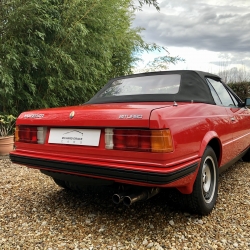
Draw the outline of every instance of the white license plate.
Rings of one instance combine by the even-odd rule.
[[[95,129],[73,129],[55,128],[51,128],[50,131],[48,143],[65,144],[76,145],[91,146],[97,146],[99,145],[101,130]]]

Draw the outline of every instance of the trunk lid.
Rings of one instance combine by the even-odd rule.
[[[19,116],[17,121],[17,125],[34,125],[54,127],[111,127],[132,127],[149,128],[150,115],[153,110],[169,106],[171,105],[168,103],[121,103],[114,103],[110,104],[89,104],[78,106],[63,107],[57,108],[43,109],[25,112],[24,112]]]

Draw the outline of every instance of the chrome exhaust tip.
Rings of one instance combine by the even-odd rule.
[[[116,193],[118,194],[114,194],[112,197],[112,199],[113,203],[117,204],[121,203],[124,199],[124,197],[128,194],[126,193]]]
[[[146,200],[154,196],[159,193],[160,189],[161,188],[150,188],[152,189],[147,189],[140,192],[138,192],[134,194],[128,195],[123,198],[123,203],[125,206],[129,206],[138,201],[141,201]]]

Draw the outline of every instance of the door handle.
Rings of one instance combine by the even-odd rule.
[[[231,121],[235,121],[236,120],[235,117],[231,117]]]

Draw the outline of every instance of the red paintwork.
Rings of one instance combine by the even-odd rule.
[[[178,106],[174,106],[173,103],[162,102],[158,103],[100,104],[92,104],[80,106],[48,109],[26,112],[22,113],[17,120],[17,125],[32,125],[47,126],[48,130],[45,144],[31,144],[16,142],[16,150],[11,153],[13,155],[32,157],[75,163],[81,163],[106,167],[147,171],[150,175],[150,172],[168,173],[182,168],[200,160],[206,147],[211,140],[216,138],[219,144],[221,150],[218,163],[220,167],[229,162],[249,146],[250,136],[250,114],[248,109],[242,108],[230,108],[220,106],[201,103],[178,103]],[[105,149],[104,132],[104,128],[116,128],[114,127],[127,128],[138,128],[161,129],[169,128],[171,132],[174,146],[174,151],[170,153],[156,153],[110,150]],[[93,128],[102,128],[100,143],[98,147],[61,145],[59,144],[48,144],[48,136],[51,127],[70,127]],[[198,169],[195,172],[187,176],[176,181],[158,186],[162,187],[176,187],[183,193],[191,193]],[[143,186],[157,186],[147,183],[119,180],[121,179],[106,178],[117,182]],[[119,115],[142,115],[143,119],[119,119]],[[24,114],[44,114],[44,118],[24,118]],[[76,112],[74,118],[70,120],[69,115],[72,111]],[[64,173],[70,173],[70,168],[69,170]],[[234,117],[235,121],[230,120]]]

